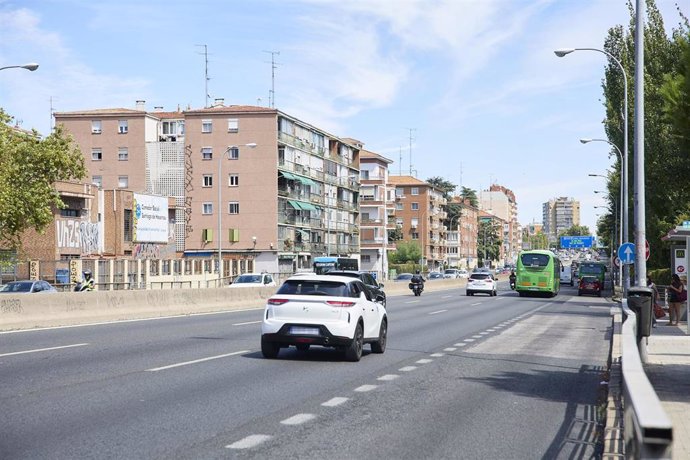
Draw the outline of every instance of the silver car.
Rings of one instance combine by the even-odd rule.
[[[5,294],[23,294],[44,292],[49,293],[58,292],[56,288],[51,285],[47,282],[42,280],[25,280],[21,281],[16,281],[10,282],[2,286],[0,293]]]

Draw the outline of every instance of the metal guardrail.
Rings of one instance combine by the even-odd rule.
[[[625,454],[626,458],[643,459],[670,459],[672,452],[673,431],[672,424],[644,370],[637,341],[637,321],[636,314],[628,308],[627,299],[623,299],[622,308],[625,319],[622,325],[621,333],[623,393],[625,402],[624,415],[624,428]]]

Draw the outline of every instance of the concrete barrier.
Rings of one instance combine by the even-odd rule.
[[[95,291],[78,293],[74,292],[25,294],[21,295],[4,294],[0,295],[0,327],[2,331],[95,323],[109,321],[139,319],[256,308],[263,308],[267,299],[275,293],[275,287],[237,289],[221,288],[193,289]],[[465,287],[466,283],[464,279],[429,280],[425,285],[426,292]],[[384,285],[387,296],[412,295],[407,282],[386,281]]]

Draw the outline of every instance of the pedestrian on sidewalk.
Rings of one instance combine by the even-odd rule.
[[[670,320],[669,325],[678,325],[681,312],[681,302],[683,302],[683,296],[687,296],[687,292],[680,278],[677,274],[672,274],[672,281],[668,289],[670,297],[669,302],[670,307],[669,312]],[[674,321],[674,316],[675,318],[675,324]]]
[[[658,290],[655,284],[652,280],[650,276],[647,276],[647,287],[652,290],[652,321],[653,319],[652,327],[657,327],[657,311],[662,308],[658,304],[659,295]],[[658,314],[661,315],[661,313]]]

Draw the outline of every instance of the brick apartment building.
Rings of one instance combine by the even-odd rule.
[[[146,112],[144,101],[137,101],[136,109],[104,109],[55,113],[56,122],[64,125],[84,154],[91,181],[104,189],[126,190],[173,198],[175,211],[170,214],[177,254],[186,257],[215,257],[220,248],[223,259],[223,276],[233,276],[238,260],[251,260],[256,270],[290,273],[299,268],[309,268],[314,257],[323,255],[356,256],[360,253],[359,238],[359,147],[275,109],[251,106],[227,106],[218,98],[213,107],[195,110],[164,112],[160,107]],[[150,247],[155,253],[157,242]]]
[[[404,241],[418,242],[422,250],[423,262],[429,271],[442,270],[445,264],[447,243],[446,236],[447,228],[443,223],[447,216],[445,206],[447,202],[442,193],[432,185],[411,176],[389,176],[389,183],[395,187],[396,201],[395,213],[396,217],[396,224],[402,228]]]

